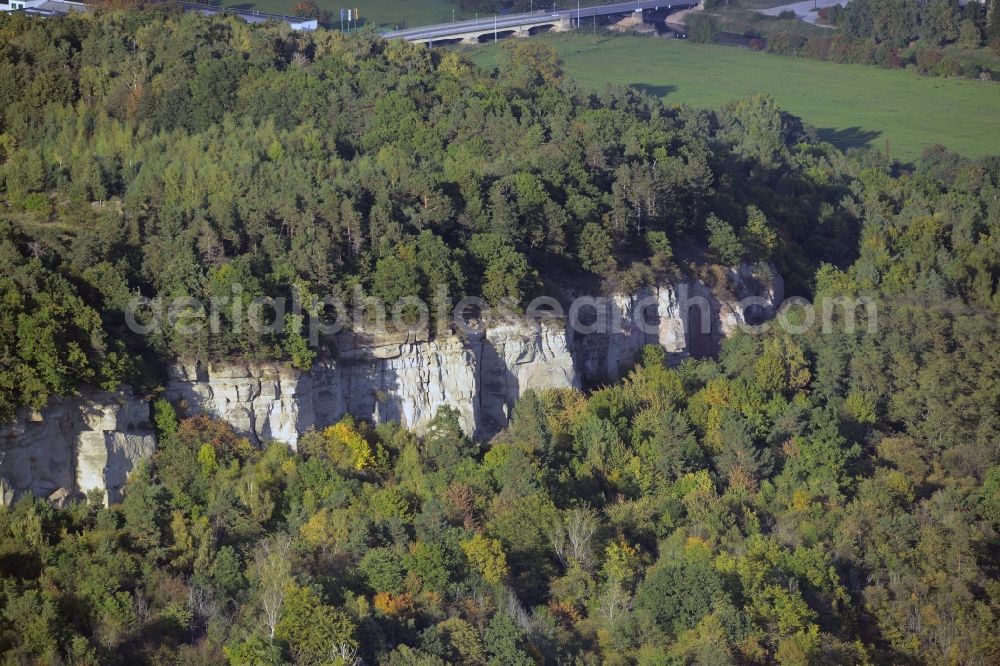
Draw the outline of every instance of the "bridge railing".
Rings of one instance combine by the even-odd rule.
[[[400,38],[426,39],[430,37],[445,39],[449,36],[480,30],[488,30],[493,27],[507,29],[533,23],[545,18],[557,20],[581,18],[622,13],[626,13],[630,11],[687,7],[695,5],[696,1],[673,2],[660,0],[632,0],[631,2],[603,3],[589,4],[583,3],[578,6],[574,3],[557,3],[554,12],[551,5],[531,12],[501,15],[488,15],[475,19],[465,19],[453,22],[428,25],[383,32],[383,36],[390,39]]]

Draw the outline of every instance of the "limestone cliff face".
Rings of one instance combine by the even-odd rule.
[[[106,501],[118,502],[128,474],[138,462],[151,455],[156,446],[149,420],[149,404],[124,391],[117,393],[94,392],[83,396],[55,401],[39,413],[23,415],[13,423],[0,427],[0,485],[5,505],[26,491],[38,496],[62,498],[96,489],[106,490]]]
[[[625,374],[646,344],[661,344],[672,362],[713,353],[720,340],[748,319],[770,319],[782,296],[781,278],[744,266],[718,276],[723,285],[711,288],[696,280],[666,284],[595,300],[588,321],[586,308],[579,314],[584,326],[516,321],[492,323],[464,336],[450,335],[429,339],[416,334],[398,335],[345,334],[338,337],[336,355],[319,360],[310,371],[301,373],[282,363],[182,365],[173,368],[165,397],[176,402],[183,401],[189,410],[206,412],[223,419],[256,442],[277,440],[296,447],[300,433],[329,426],[348,413],[373,422],[397,421],[419,433],[442,405],[457,408],[465,432],[478,438],[489,438],[506,426],[516,399],[527,389],[566,388],[611,381]]]
[[[443,405],[457,408],[464,431],[478,437],[489,437],[505,425],[514,402],[527,389],[580,386],[563,330],[506,323],[463,337],[451,335],[431,340],[413,335],[372,335],[344,334],[338,340],[336,357],[320,359],[309,372],[299,372],[284,364],[179,364],[172,369],[165,397],[184,404],[189,410],[206,412],[223,419],[258,443],[274,439],[296,447],[300,433],[329,426],[348,413],[373,422],[397,421],[420,432]]]
[[[564,326],[503,324],[487,328],[484,334],[470,341],[476,355],[478,419],[473,430],[477,437],[486,438],[499,432],[507,423],[516,400],[528,389],[539,390],[558,388],[580,387],[580,379],[567,343],[567,336]]]
[[[759,323],[773,317],[783,298],[783,281],[776,271],[768,267],[744,266],[727,270],[717,278],[720,283],[711,287],[698,280],[677,281],[644,288],[629,294],[613,294],[590,309],[597,331],[591,332],[585,329],[573,331],[569,341],[580,377],[588,384],[612,381],[622,376],[633,363],[644,346],[658,343],[666,352],[669,363],[677,363],[690,356],[701,357],[714,354],[721,340],[731,335],[739,325]]]
[[[442,405],[457,408],[465,432],[485,440],[506,426],[517,398],[529,389],[569,388],[611,381],[625,374],[646,344],[661,344],[671,362],[712,353],[720,341],[742,323],[756,323],[772,317],[783,296],[781,280],[772,272],[742,267],[717,275],[712,288],[697,280],[679,281],[595,300],[573,317],[536,323],[521,321],[492,322],[464,335],[440,335],[430,339],[421,334],[376,335],[346,332],[337,338],[334,353],[317,361],[307,373],[283,363],[179,363],[171,369],[164,396],[192,413],[207,413],[226,421],[257,444],[276,440],[296,448],[300,435],[311,428],[322,429],[349,413],[372,422],[396,421],[421,432]],[[76,399],[56,402],[36,419],[24,418],[0,429],[0,472],[6,499],[27,490],[43,497],[65,488],[70,493],[105,487],[110,501],[116,501],[130,469],[153,450],[148,405],[127,394],[92,393]],[[577,318],[583,325],[570,325]]]
[[[310,425],[299,421],[300,402],[311,395],[309,391],[299,394],[303,383],[298,373],[288,365],[277,363],[232,363],[205,365],[198,363],[180,363],[169,370],[170,378],[164,397],[171,402],[182,403],[189,412],[210,414],[230,424],[236,431],[253,435],[258,441],[275,439],[295,444],[298,431]]]

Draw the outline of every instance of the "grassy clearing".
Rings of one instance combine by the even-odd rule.
[[[539,36],[558,50],[569,74],[586,87],[598,89],[611,82],[632,84],[668,101],[715,109],[731,99],[758,93],[771,93],[782,107],[820,129],[821,136],[844,149],[865,144],[885,150],[888,139],[892,156],[906,162],[916,159],[925,147],[937,143],[971,157],[1000,153],[1000,83],[923,77],[911,72],[885,70],[870,66],[837,64],[761,53],[731,47],[697,44],[685,41],[628,36],[598,36],[596,43],[590,35],[566,34]],[[495,64],[496,47],[488,45],[468,50],[473,60],[487,67]]]

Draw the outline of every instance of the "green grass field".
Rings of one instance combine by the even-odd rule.
[[[745,49],[646,37],[598,35],[596,44],[591,35],[565,34],[539,36],[559,51],[569,74],[587,88],[598,89],[610,82],[628,83],[672,102],[714,109],[733,99],[761,92],[773,95],[780,106],[820,129],[821,136],[842,148],[866,144],[884,150],[888,139],[891,155],[905,162],[915,160],[926,146],[938,143],[972,158],[1000,152],[1000,83],[925,77],[906,71],[891,71],[869,66],[836,64],[749,51]],[[473,47],[467,52],[479,64],[492,67],[495,63],[496,46]]]

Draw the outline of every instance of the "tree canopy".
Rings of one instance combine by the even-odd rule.
[[[154,403],[158,452],[132,473],[121,503],[108,508],[97,495],[61,508],[29,496],[0,511],[0,651],[9,663],[461,664],[947,664],[999,661],[1000,342],[1000,158],[968,160],[937,147],[906,168],[870,151],[841,153],[762,95],[706,112],[670,105],[625,86],[590,94],[565,77],[555,55],[536,43],[512,43],[495,73],[479,70],[457,53],[328,32],[298,33],[162,8],[44,20],[0,15],[0,260],[0,418],[89,384],[110,387],[154,374],[175,356],[285,358],[305,369],[313,359],[297,318],[270,335],[248,333],[239,311],[218,333],[134,335],[123,327],[123,311],[134,295],[201,298],[344,294],[358,285],[388,300],[446,292],[523,301],[560,279],[601,278],[608,290],[705,270],[701,263],[773,262],[793,295],[871,297],[878,305],[878,327],[847,327],[848,313],[835,309],[831,329],[734,334],[715,358],[668,366],[663,348],[649,347],[621,382],[592,390],[528,391],[513,409],[510,426],[489,443],[466,438],[454,408],[441,408],[422,437],[391,423],[370,424],[350,418],[302,436],[296,453],[277,443],[256,448],[223,423]]]
[[[527,301],[547,282],[594,272],[614,290],[694,269],[687,263],[707,246],[715,262],[773,261],[793,293],[810,294],[815,270],[822,263],[846,270],[862,248],[865,288],[903,289],[885,262],[901,251],[912,257],[921,288],[994,308],[996,255],[980,242],[996,219],[996,161],[971,163],[938,151],[925,175],[898,174],[876,152],[842,155],[764,95],[734,102],[713,113],[667,104],[624,86],[588,94],[565,77],[554,51],[537,41],[507,43],[497,72],[483,72],[457,54],[361,35],[347,38],[335,32],[295,33],[274,25],[250,26],[232,17],[204,17],[163,8],[43,21],[17,14],[0,16],[0,138],[5,272],[44,271],[53,294],[40,299],[22,286],[2,335],[11,358],[38,359],[31,371],[4,366],[1,413],[72,391],[78,383],[114,383],[162,366],[173,356],[287,358],[305,368],[319,349],[305,350],[301,318],[261,335],[246,325],[247,308],[222,309],[222,327],[135,337],[122,328],[122,312],[134,296],[239,300],[245,305],[259,297],[355,297],[354,285],[391,302],[406,297],[482,295],[490,303]],[[18,345],[15,318],[47,334]],[[80,341],[58,353],[44,350],[46,336]],[[74,323],[52,322],[59,308],[70,307]],[[881,220],[910,231],[891,234]]]

